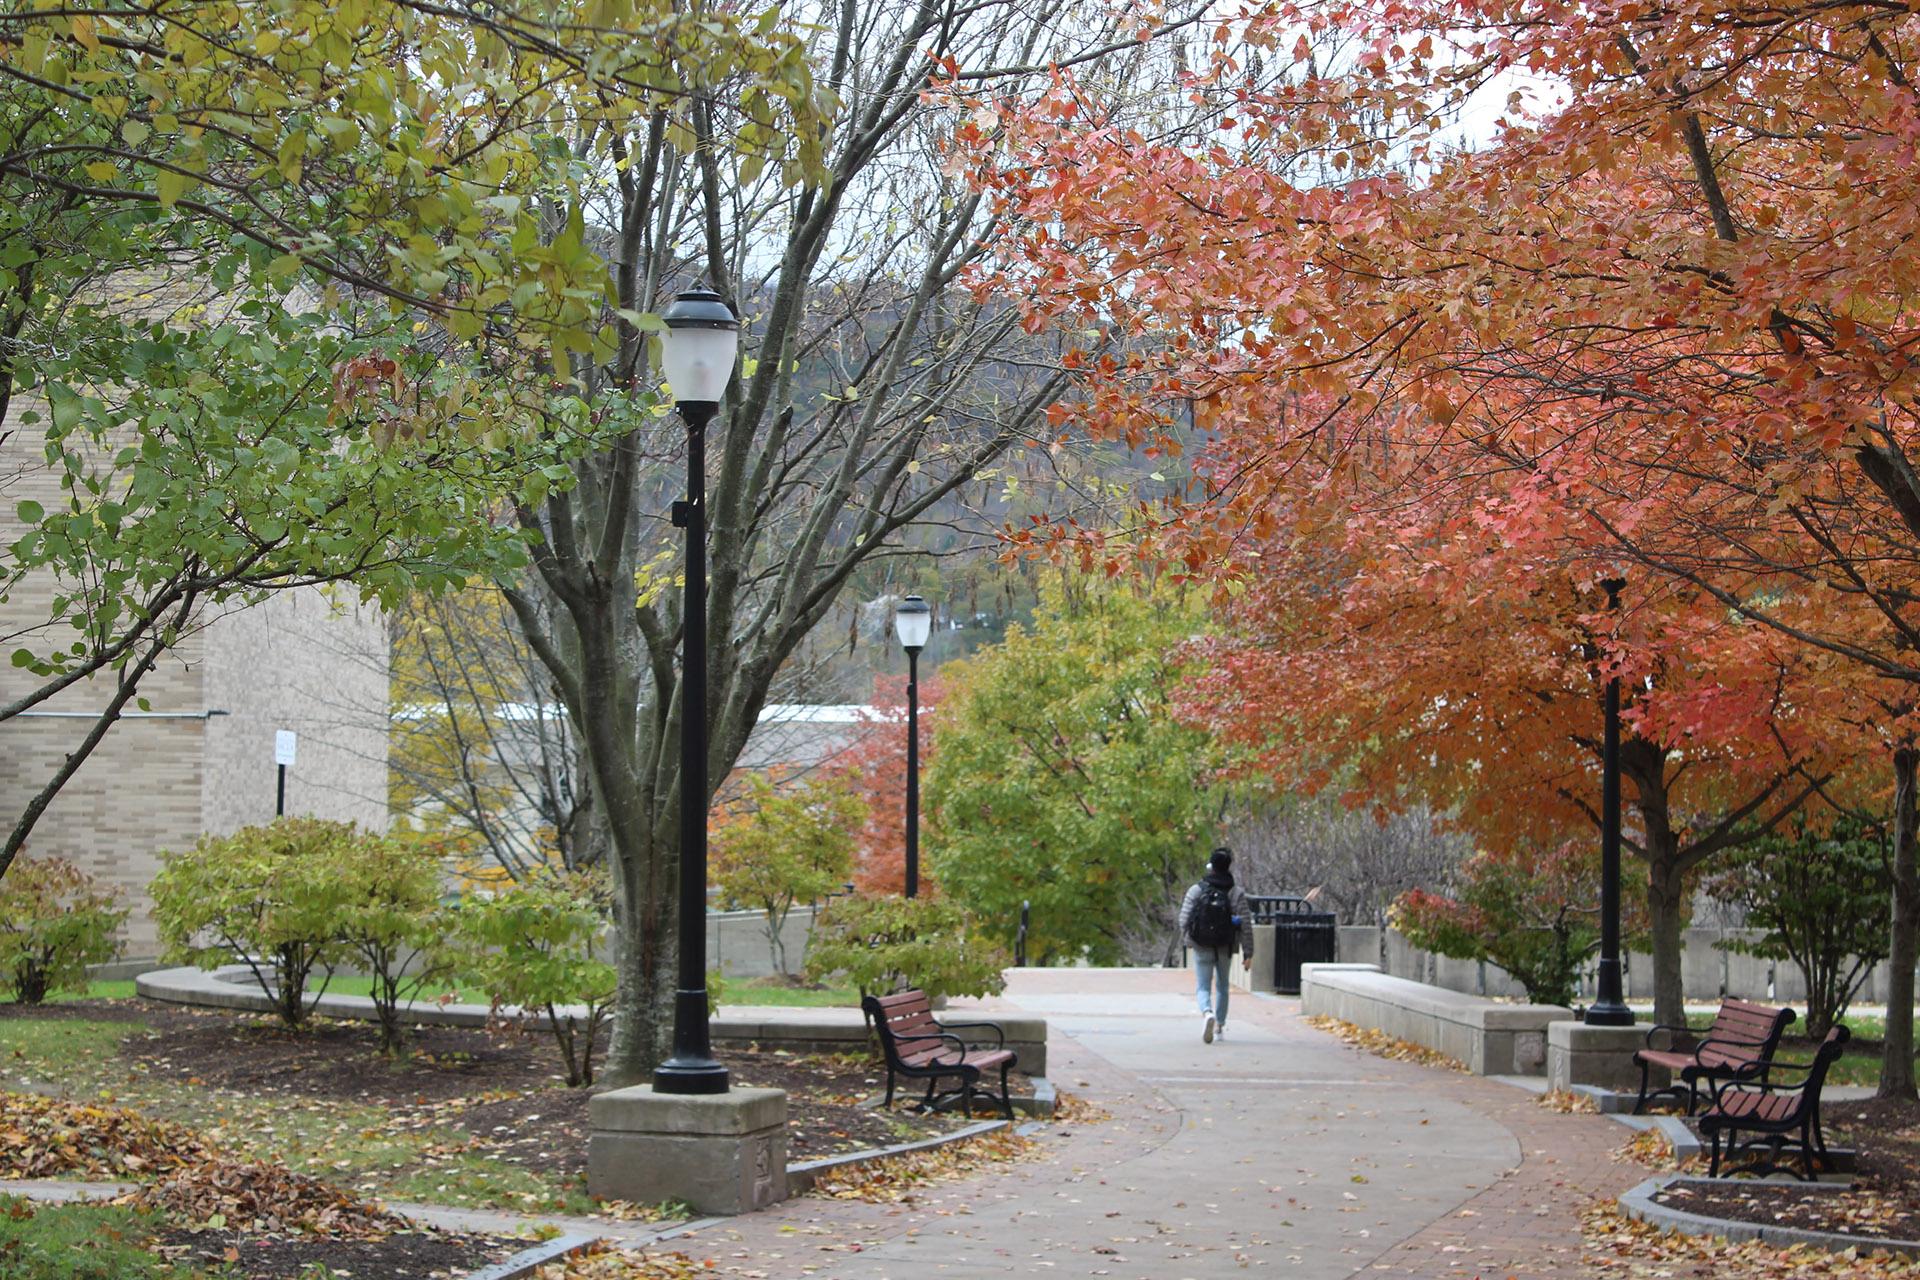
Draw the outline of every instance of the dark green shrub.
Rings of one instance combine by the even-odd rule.
[[[980,936],[968,914],[945,899],[872,897],[835,900],[817,915],[805,966],[808,979],[819,982],[841,974],[865,995],[911,988],[923,989],[930,997],[995,995],[1005,988],[1004,969],[1011,961],[1002,947]]]
[[[1874,965],[1886,959],[1890,942],[1891,894],[1890,854],[1883,825],[1844,815],[1824,828],[1797,822],[1792,829],[1760,837],[1724,856],[1725,867],[1708,881],[1707,891],[1718,899],[1745,908],[1750,926],[1763,931],[1759,939],[1723,941],[1724,949],[1799,965],[1806,978],[1808,1008],[1805,1034],[1820,1039],[1845,1012]]]

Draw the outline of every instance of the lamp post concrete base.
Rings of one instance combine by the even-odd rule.
[[[787,1198],[787,1094],[777,1089],[737,1088],[720,1095],[657,1094],[650,1084],[605,1092],[591,1099],[587,1186],[591,1195],[646,1205],[679,1199],[701,1214],[739,1214],[762,1209]]]
[[[1632,1060],[1634,1052],[1646,1046],[1646,1026],[1592,1026],[1580,1021],[1554,1021],[1547,1025],[1547,1073],[1549,1088],[1565,1090],[1577,1085],[1592,1085],[1609,1089],[1638,1091],[1640,1069]],[[1664,1073],[1655,1072],[1655,1084],[1665,1084]]]

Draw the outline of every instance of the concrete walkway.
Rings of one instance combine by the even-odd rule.
[[[1067,1129],[1044,1159],[931,1190],[910,1205],[872,1205],[809,1197],[669,1241],[733,1277],[909,1280],[913,1277],[1106,1276],[1161,1280],[1239,1275],[1252,1268],[1300,1276],[1583,1276],[1578,1217],[1598,1196],[1615,1194],[1645,1177],[1645,1170],[1613,1157],[1630,1134],[1608,1119],[1549,1112],[1529,1093],[1501,1083],[1366,1055],[1302,1023],[1296,1001],[1235,995],[1228,1038],[1203,1045],[1186,974],[1162,970],[1021,971],[997,1007],[1046,1016],[1052,1030],[1053,1081],[1115,1113],[1110,1123]]]

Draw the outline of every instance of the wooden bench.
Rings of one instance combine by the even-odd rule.
[[[1716,1080],[1741,1081],[1765,1077],[1767,1067],[1787,1025],[1795,1019],[1794,1010],[1729,999],[1724,1001],[1704,1036],[1696,1036],[1687,1028],[1660,1024],[1648,1029],[1645,1047],[1633,1055],[1640,1068],[1642,1080],[1634,1114],[1642,1113],[1650,1098],[1670,1093],[1684,1102],[1687,1115],[1693,1115],[1701,1085]],[[1663,1089],[1649,1090],[1650,1070],[1663,1067],[1671,1072],[1674,1083]],[[1655,1037],[1664,1032],[1671,1036],[1667,1049],[1655,1049]]]
[[[991,1022],[941,1022],[934,1019],[929,999],[923,991],[913,990],[882,997],[864,996],[861,1007],[880,1038],[887,1068],[885,1105],[891,1106],[898,1079],[927,1079],[927,1092],[920,1105],[934,1110],[959,1101],[969,1116],[984,1073],[999,1070],[999,1104],[1009,1120],[1013,1119],[1007,1075],[1018,1059],[1013,1051],[1006,1049],[1003,1029]],[[972,1049],[956,1034],[957,1030],[989,1030],[995,1035],[995,1048]],[[935,1088],[940,1079],[957,1079],[957,1086],[936,1095]]]
[[[1712,1104],[1699,1118],[1700,1131],[1710,1141],[1710,1177],[1718,1177],[1723,1156],[1722,1139],[1726,1144],[1725,1158],[1730,1162],[1740,1155],[1753,1153],[1758,1143],[1741,1143],[1738,1136],[1744,1132],[1764,1140],[1765,1150],[1745,1170],[1762,1175],[1791,1167],[1780,1162],[1783,1155],[1798,1153],[1800,1166],[1799,1175],[1808,1182],[1816,1177],[1815,1160],[1831,1169],[1832,1163],[1821,1131],[1819,1108],[1821,1093],[1828,1070],[1840,1057],[1851,1034],[1846,1026],[1836,1026],[1824,1037],[1811,1064],[1770,1063],[1768,1073],[1806,1073],[1800,1084],[1784,1084],[1768,1079],[1746,1084],[1711,1080]]]

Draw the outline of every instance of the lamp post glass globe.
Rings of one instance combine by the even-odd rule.
[[[917,595],[909,595],[902,600],[896,609],[895,620],[896,633],[902,647],[911,653],[922,649],[929,640],[931,625],[931,608],[923,598]]]
[[[739,320],[718,294],[701,285],[679,293],[661,316],[666,329],[661,335],[662,369],[675,403],[717,404],[733,374],[739,343]]]

